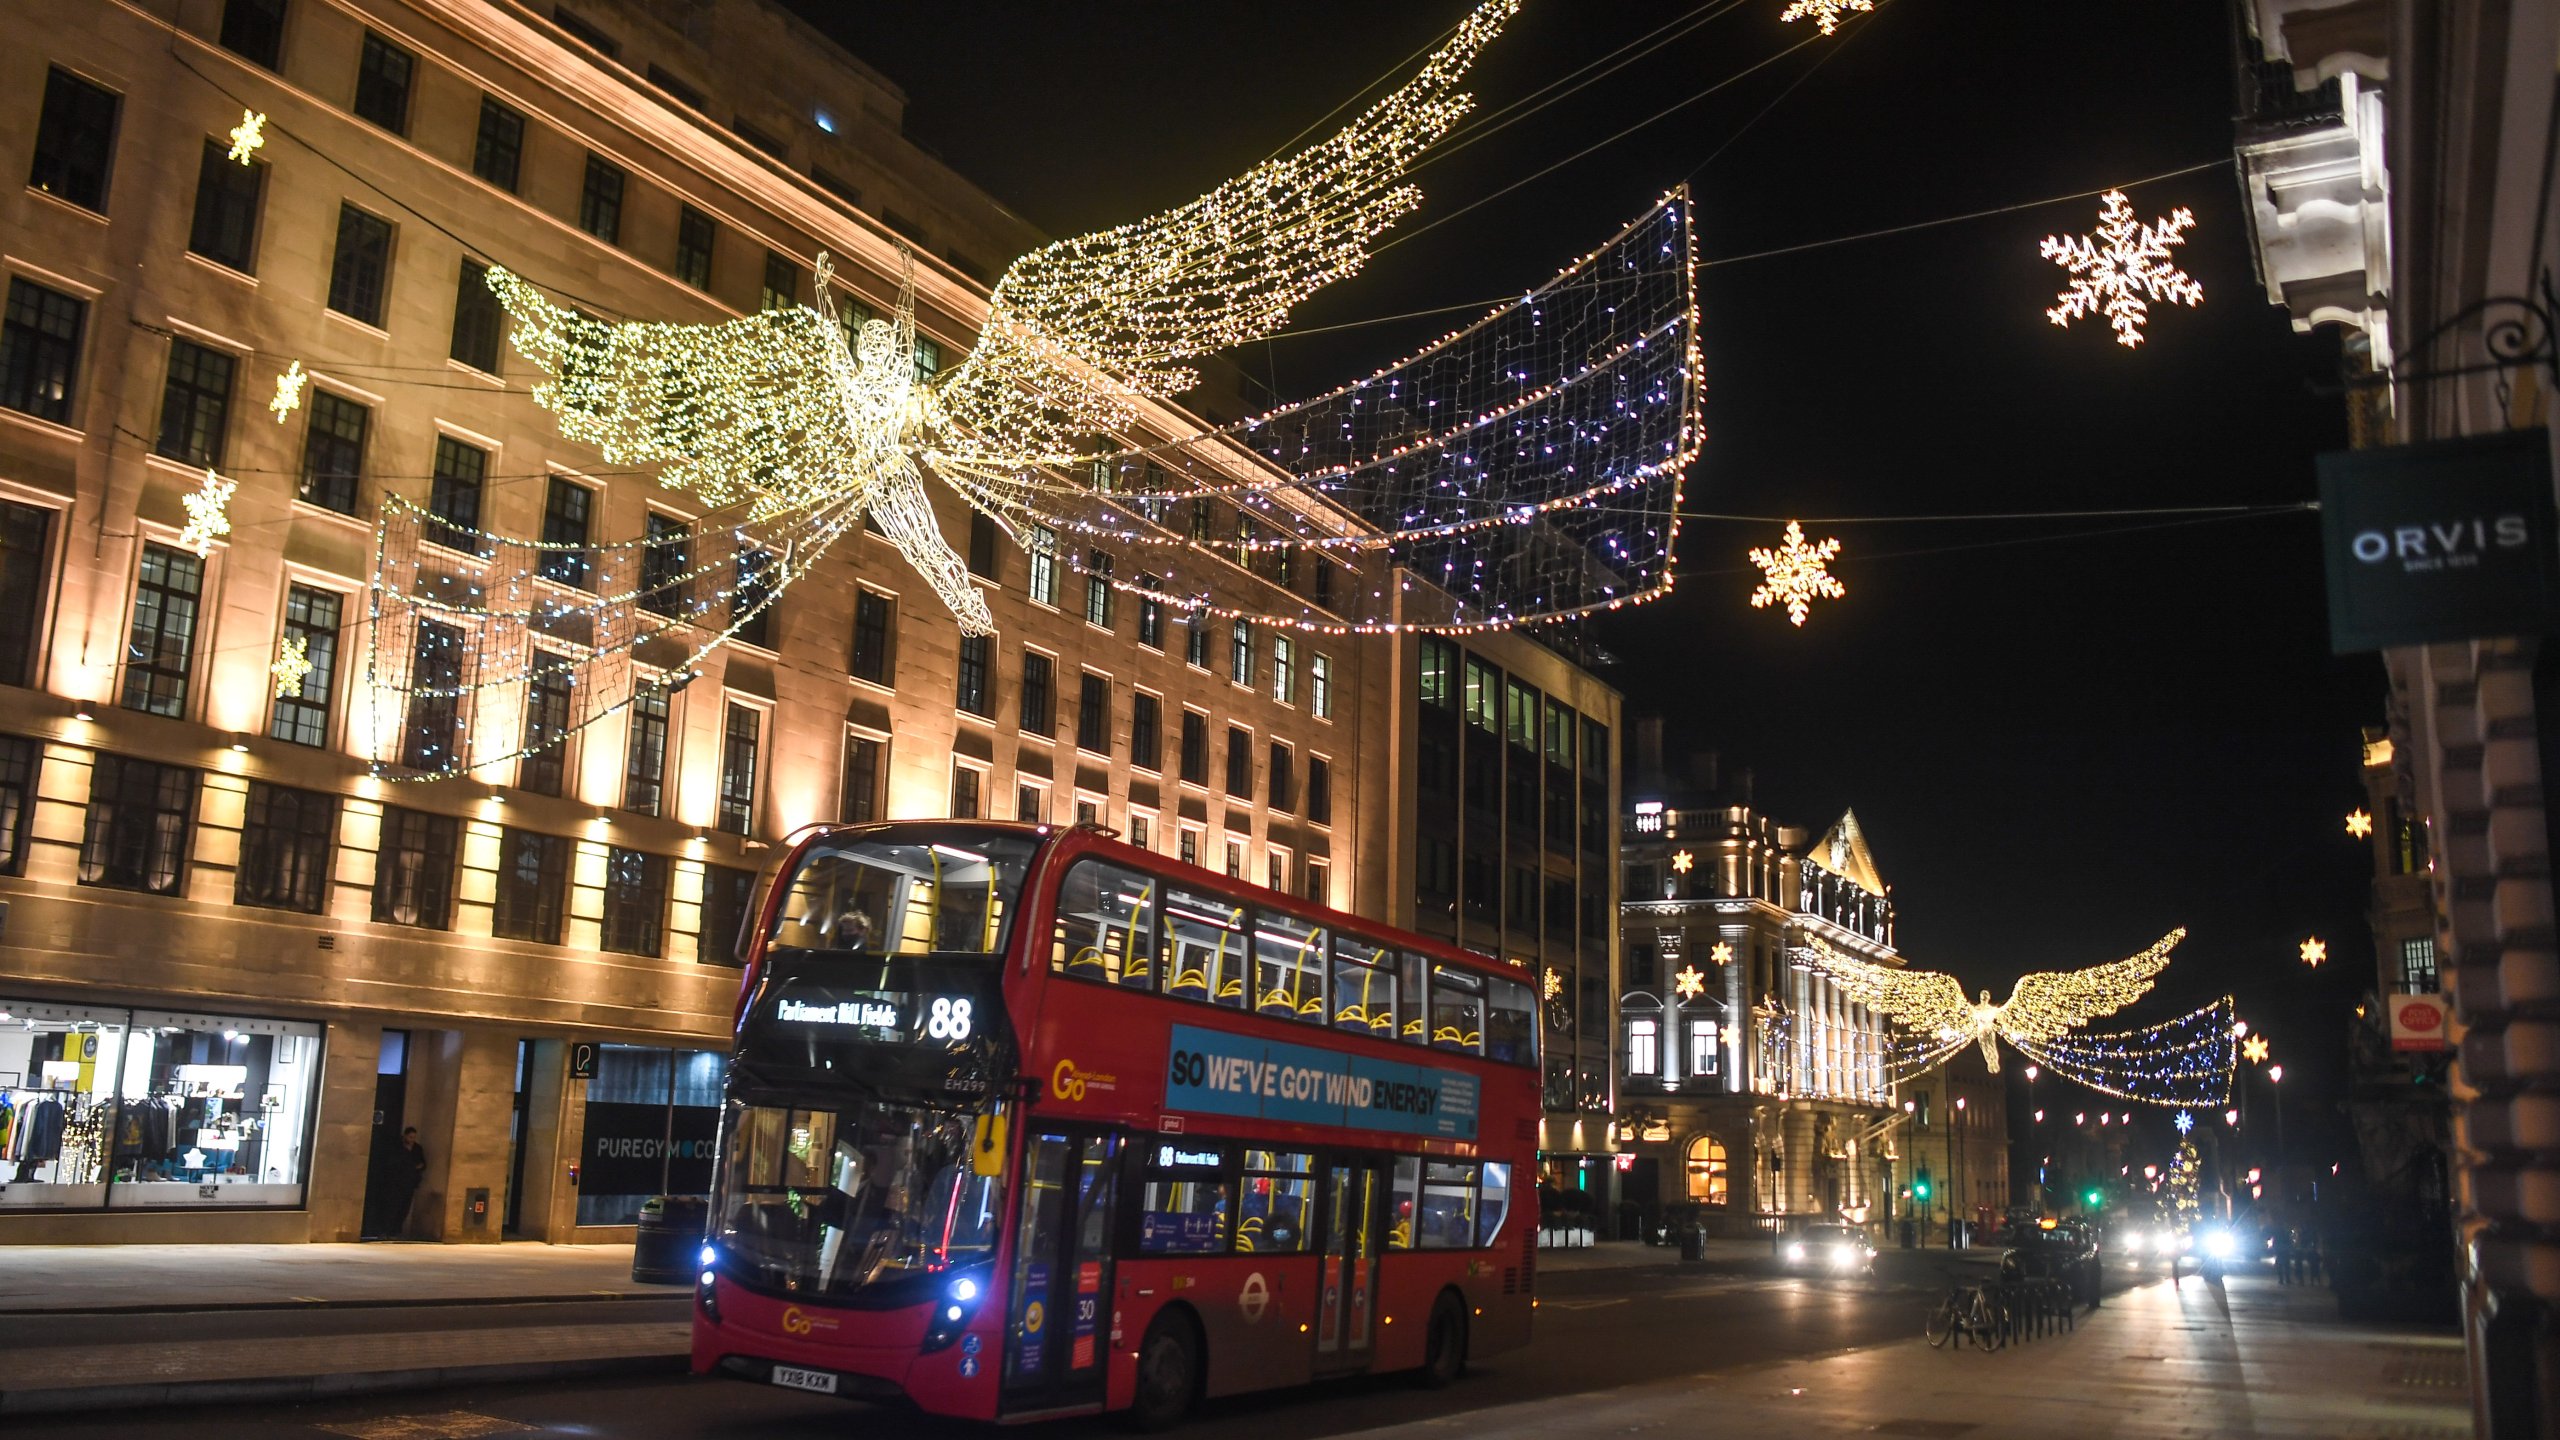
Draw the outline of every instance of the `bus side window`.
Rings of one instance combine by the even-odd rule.
[[[1327,932],[1321,927],[1268,908],[1260,912],[1254,934],[1256,995],[1253,1008],[1257,1014],[1320,1023],[1324,1014],[1324,984]]]
[[[1146,1171],[1139,1221],[1139,1251],[1143,1254],[1213,1254],[1226,1252],[1231,1208],[1224,1147],[1215,1142],[1159,1143]]]
[[[1534,1065],[1536,1028],[1533,993],[1528,983],[1498,977],[1487,980],[1485,1052],[1491,1058],[1521,1065]]]
[[[1384,948],[1338,934],[1335,940],[1331,1024],[1336,1028],[1383,1038],[1393,1038],[1396,1030],[1396,981],[1393,955]]]
[[[1486,1162],[1482,1165],[1480,1199],[1478,1209],[1478,1245],[1489,1247],[1494,1243],[1506,1218],[1509,1200],[1511,1167],[1506,1163]]]
[[[1154,877],[1122,867],[1088,859],[1071,868],[1059,891],[1053,940],[1052,969],[1081,978],[1139,988],[1151,988],[1154,968]]]
[[[1220,895],[1168,888],[1163,902],[1163,994],[1242,1009],[1247,1002],[1246,908]]]
[[[1409,1250],[1415,1248],[1418,1196],[1421,1162],[1417,1157],[1406,1156],[1396,1159],[1391,1192],[1391,1212],[1387,1239],[1390,1250]]]
[[[1425,956],[1404,951],[1400,956],[1400,1002],[1396,1038],[1410,1044],[1427,1045],[1430,1041],[1427,1007],[1429,962]]]
[[[1477,1166],[1472,1163],[1431,1161],[1425,1165],[1416,1227],[1419,1249],[1473,1248],[1477,1243],[1476,1198]]]
[[[1434,965],[1431,971],[1430,1045],[1437,1048],[1475,1054],[1484,1053],[1484,999],[1485,977],[1454,967]]]
[[[1312,1156],[1304,1153],[1278,1153],[1249,1149],[1244,1152],[1244,1172],[1235,1247],[1239,1253],[1301,1253],[1309,1248],[1313,1201]]]

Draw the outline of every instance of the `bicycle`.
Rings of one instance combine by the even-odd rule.
[[[1953,1287],[1924,1323],[1924,1334],[1933,1348],[1943,1348],[1953,1339],[1960,1349],[1968,1339],[1987,1353],[2000,1348],[2005,1342],[2004,1330],[1996,1307],[1980,1285]]]

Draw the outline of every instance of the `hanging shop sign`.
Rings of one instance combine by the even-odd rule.
[[[2388,997],[2388,1006],[2392,1047],[2396,1051],[2441,1051],[2450,1047],[2447,1030],[2448,1008],[2442,996],[2435,994],[2394,994]]]
[[[2556,542],[2548,432],[2535,429],[2449,441],[2326,454],[2318,462],[2333,652],[2346,655],[2389,647],[2550,632],[2560,628],[2560,546]]]

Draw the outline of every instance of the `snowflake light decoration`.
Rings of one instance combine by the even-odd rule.
[[[274,683],[273,695],[278,699],[299,697],[302,693],[303,681],[316,669],[310,658],[307,636],[295,634],[284,637],[280,644],[278,657],[270,668]]]
[[[2316,968],[2326,960],[2327,956],[2325,942],[2313,936],[2300,943],[2299,950],[2302,961],[2307,965]]]
[[[1675,987],[1679,998],[1685,1001],[1693,1001],[1703,997],[1705,986],[1705,975],[1693,966],[1685,966],[1675,976]]]
[[[2152,226],[2139,225],[2125,193],[2111,190],[2104,195],[2100,222],[2093,236],[2045,237],[2039,253],[2063,267],[2073,277],[2045,314],[2057,327],[2066,327],[2071,320],[2102,313],[2108,317],[2120,344],[2129,348],[2141,345],[2150,301],[2200,305],[2204,296],[2200,285],[2168,260],[2169,247],[2185,243],[2183,232],[2195,223],[2192,210],[2182,206]]]
[[[1718,941],[1709,951],[1711,961],[1720,965],[1730,964],[1735,958],[1735,948],[1728,942]]]
[[[1764,571],[1766,578],[1749,599],[1753,609],[1783,603],[1792,624],[1801,628],[1808,617],[1810,601],[1817,598],[1837,599],[1846,595],[1843,584],[1828,573],[1827,563],[1841,551],[1841,542],[1833,537],[1808,546],[1799,522],[1789,521],[1781,548],[1756,547],[1749,552],[1749,560]]]
[[[227,503],[236,490],[236,483],[219,479],[215,471],[209,467],[199,488],[181,498],[188,518],[178,537],[178,544],[191,549],[200,556],[209,553],[213,541],[230,533],[231,527],[227,514]]]
[[[2173,1119],[2173,1124],[2178,1133],[2183,1136],[2191,1132],[2195,1123],[2191,1113],[2186,1110],[2182,1109],[2177,1111]]]
[[[2242,1043],[2241,1050],[2242,1056],[2254,1064],[2263,1063],[2270,1055],[2270,1047],[2263,1036],[2251,1036]]]
[[[305,387],[309,378],[297,358],[287,370],[278,374],[274,395],[268,407],[279,425],[285,424],[289,414],[300,407]]]
[[[264,145],[265,139],[263,132],[267,117],[264,113],[244,109],[242,120],[228,133],[231,144],[226,158],[245,166],[252,164],[254,153]]]
[[[1844,14],[1852,12],[1866,13],[1875,10],[1874,0],[1794,0],[1780,17],[1782,23],[1790,23],[1803,18],[1813,18],[1821,33],[1828,36],[1836,31]]]
[[[1676,874],[1689,874],[1694,866],[1694,858],[1691,852],[1683,850],[1675,853],[1671,861],[1671,867]]]
[[[2373,826],[2373,819],[2369,813],[2360,808],[2347,815],[2345,823],[2347,832],[2351,837],[2361,839],[2371,837]]]

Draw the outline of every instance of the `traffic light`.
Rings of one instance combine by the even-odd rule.
[[[2093,1187],[2084,1194],[2084,1203],[2090,1208],[2097,1208],[2101,1206],[2103,1199],[2102,1191]]]
[[[1917,1172],[1912,1187],[1912,1192],[1915,1199],[1926,1203],[1932,1196],[1932,1179],[1929,1171],[1924,1169]]]

